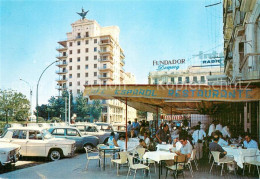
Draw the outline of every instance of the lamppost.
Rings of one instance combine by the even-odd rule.
[[[32,104],[32,88],[30,84],[28,84],[30,83],[22,79],[19,79],[24,82],[29,86],[30,90],[30,113],[31,113],[30,117],[34,116],[33,115]]]
[[[61,60],[57,60],[53,62],[44,69],[39,78],[37,83],[36,96],[36,104],[37,116],[36,121],[38,124],[38,89],[40,80],[43,74],[49,67],[55,63],[60,61]]]

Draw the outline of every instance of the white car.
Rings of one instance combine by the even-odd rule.
[[[3,142],[0,142],[0,165],[4,166],[8,164],[14,163],[18,160],[19,156],[20,145],[7,143]]]
[[[6,142],[20,145],[21,147],[20,154],[23,156],[29,156],[48,157],[50,160],[55,161],[53,160],[58,160],[63,157],[69,157],[74,155],[75,147],[75,141],[66,139],[59,139],[55,138],[45,129],[34,127],[20,127],[18,128],[9,128],[3,135],[1,139],[0,137],[0,142]]]

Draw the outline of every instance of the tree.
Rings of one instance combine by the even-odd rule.
[[[90,114],[94,117],[92,118],[99,120],[100,116],[101,116],[102,106],[100,100],[94,100],[90,106],[90,111],[89,109]]]
[[[76,101],[74,105],[76,107],[74,108],[75,110],[74,112],[78,115],[76,116],[82,118],[86,117],[90,110],[90,105],[88,105],[88,102],[86,98],[84,98],[82,93],[81,93],[76,97]]]
[[[8,120],[10,119],[21,120],[25,120],[27,117],[28,119],[29,113],[30,103],[28,99],[26,99],[26,96],[21,93],[11,90],[0,90],[0,113],[5,116],[5,120],[7,124],[8,122]]]
[[[137,114],[138,118],[147,118],[147,112],[143,111],[137,110]]]

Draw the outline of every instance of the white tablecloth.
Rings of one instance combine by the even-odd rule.
[[[241,168],[243,168],[243,164],[244,162],[255,161],[257,158],[258,150],[256,149],[244,149],[240,148],[236,149],[238,148],[227,147],[223,147],[223,148],[227,153],[227,155],[232,156],[233,156],[235,161],[236,161],[238,166]]]
[[[153,152],[146,152],[143,157],[144,159],[148,159],[147,158],[155,161],[159,163],[162,160],[172,160],[175,158],[173,157],[177,155],[177,154],[164,151],[155,151]]]
[[[157,147],[157,151],[164,150],[170,151],[168,150],[174,147],[173,146],[172,144],[171,144],[159,144],[155,147]]]

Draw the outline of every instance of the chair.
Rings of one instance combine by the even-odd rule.
[[[146,149],[144,148],[137,148],[136,151],[138,155],[138,158],[137,159],[144,164],[145,163],[147,163],[149,167],[150,164],[154,164],[155,172],[156,174],[156,165],[155,161],[154,161],[150,159],[143,159],[143,155],[145,154]]]
[[[86,171],[88,169],[88,165],[90,160],[98,160],[101,164],[101,159],[99,155],[89,156],[89,153],[92,153],[99,154],[92,149],[90,149],[86,147],[84,147],[84,148],[86,152],[87,163],[86,164]]]
[[[189,168],[192,178],[193,176],[192,161],[194,162],[196,169],[197,171],[198,169],[198,165],[196,159],[196,149],[193,149],[191,155],[191,156],[188,160],[187,164]]]
[[[110,159],[110,161],[112,161],[114,156],[114,154],[110,152],[108,153],[106,152],[105,154],[105,159]],[[103,159],[104,157],[104,153],[100,151],[99,154],[101,159]],[[100,145],[97,145],[98,150],[99,148],[104,146],[107,147],[107,146],[103,144],[98,144]],[[110,169],[111,167],[111,162],[110,164]]]
[[[255,165],[257,168],[257,170],[259,178],[260,178],[259,168],[260,164],[260,162],[258,161],[249,161],[251,162],[246,162],[251,165]]]
[[[115,159],[110,161],[117,164],[117,176],[119,176],[119,165],[122,165],[127,163],[127,152],[119,152],[120,159]]]
[[[130,173],[132,169],[133,170],[135,171],[134,178],[135,179],[136,174],[137,170],[148,170],[150,178],[151,179],[150,171],[149,166],[147,166],[143,164],[139,163],[140,164],[133,164],[133,159],[134,157],[128,154],[127,155],[127,156],[129,164],[129,168],[127,176],[127,179]]]
[[[168,170],[172,170],[174,173],[174,177],[177,178],[178,178],[178,173],[180,173],[180,171],[183,175],[184,178],[184,172],[185,164],[186,164],[188,160],[186,155],[177,155],[176,157],[175,155],[173,162],[174,160],[174,164],[169,166],[170,165],[166,166],[166,175],[165,179],[167,178]]]
[[[229,164],[234,163],[234,160],[231,158],[229,158],[225,157],[220,159],[219,157],[221,152],[215,151],[211,151],[211,153],[213,157],[214,161],[212,163],[211,170],[210,168],[210,173],[211,173],[214,163],[219,164],[221,164],[221,176],[222,176],[224,165],[225,164]],[[236,175],[236,171],[234,167],[234,171]]]
[[[249,149],[248,152],[249,150],[249,154],[246,156],[244,156],[244,160],[243,173],[244,176],[246,165],[249,165],[249,172],[250,174],[251,162],[252,161],[254,161],[256,157],[256,154],[257,150],[253,150]],[[247,161],[246,159],[251,159],[251,161]]]

